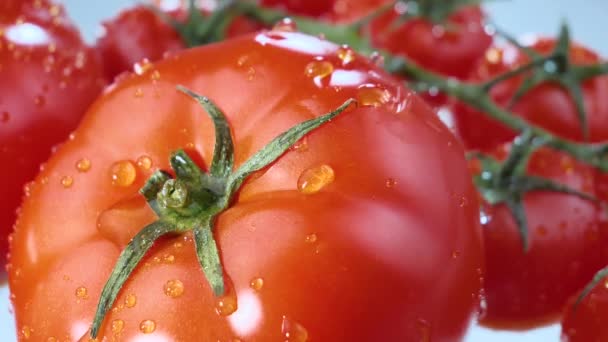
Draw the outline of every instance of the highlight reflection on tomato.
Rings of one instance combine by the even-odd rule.
[[[321,341],[375,340],[409,341],[416,340],[451,341],[462,338],[476,309],[482,268],[481,236],[478,225],[478,207],[461,146],[422,100],[361,57],[343,64],[336,45],[303,34],[275,31],[253,35],[180,53],[156,65],[143,65],[139,73],[125,77],[94,104],[71,139],[57,151],[32,186],[13,239],[10,278],[18,330],[34,339],[86,337],[102,287],[125,244],[155,217],[137,191],[155,169],[169,170],[169,153],[183,147],[203,168],[210,163],[214,145],[213,125],[198,104],[174,89],[178,83],[209,97],[225,112],[232,129],[237,167],[269,141],[292,126],[335,109],[349,98],[357,99],[359,105],[306,136],[280,159],[246,181],[232,206],[218,217],[214,232],[230,288],[226,296],[215,298],[198,264],[190,234],[160,238],[121,290],[114,308],[107,315],[99,337],[130,339],[147,335],[178,340],[225,340],[236,339],[264,341],[308,338]],[[77,164],[86,158],[90,164],[86,172],[79,172]],[[69,186],[61,180],[71,176]]]

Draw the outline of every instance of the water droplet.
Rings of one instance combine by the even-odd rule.
[[[40,107],[44,106],[46,100],[44,96],[38,95],[40,96],[36,96],[34,101],[37,106]]]
[[[536,229],[538,235],[542,237],[546,236],[548,232],[547,228],[543,225],[539,225]]]
[[[247,79],[248,81],[252,81],[255,77],[256,72],[254,68],[253,67],[249,67],[247,71]]]
[[[61,178],[61,183],[64,188],[70,188],[73,184],[73,178],[70,176],[65,176]]]
[[[21,333],[24,339],[28,339],[30,338],[33,331],[33,329],[26,325],[24,325],[21,330]]]
[[[183,247],[183,243],[179,242],[175,242],[173,246],[174,246],[174,248],[178,249]]]
[[[119,334],[123,331],[124,327],[124,321],[120,319],[117,319],[112,321],[112,332],[115,334]]]
[[[135,294],[128,294],[125,299],[124,304],[127,308],[134,308],[137,302],[137,298]]]
[[[308,331],[300,324],[287,318],[288,317],[284,316],[283,317],[281,328],[281,331],[286,342],[306,342],[308,339]]]
[[[458,258],[461,254],[459,251],[453,251],[452,254],[452,258],[454,259]]]
[[[136,179],[137,173],[136,169],[133,163],[127,160],[115,162],[111,167],[111,174],[112,184],[116,186],[126,187],[132,185]]]
[[[440,38],[444,36],[446,32],[445,27],[442,25],[434,25],[431,30],[432,35],[436,38]]]
[[[502,50],[499,49],[495,47],[492,47],[486,51],[485,57],[486,61],[490,64],[497,64],[501,63],[502,59]]]
[[[57,338],[50,336],[52,337],[48,337],[47,339],[47,342],[58,342]]]
[[[338,58],[342,61],[342,65],[344,66],[350,63],[355,60],[355,54],[353,50],[347,46],[342,46],[337,50],[337,54]]]
[[[308,138],[305,136],[296,142],[291,148],[292,150],[300,152],[304,152],[308,150]]]
[[[276,23],[273,28],[274,31],[289,32],[293,32],[297,31],[297,26],[295,22],[292,19],[288,18],[283,18],[283,19]]]
[[[166,263],[170,264],[175,262],[175,256],[170,254],[163,256],[163,261]]]
[[[465,196],[461,196],[458,201],[459,207],[463,208],[463,207],[467,206],[468,202],[467,198]]]
[[[381,68],[384,66],[384,62],[385,62],[384,56],[377,52],[373,52],[370,56],[370,61],[376,66]]]
[[[332,74],[334,67],[332,63],[328,61],[320,61],[316,60],[311,62],[306,65],[305,69],[305,73],[307,77],[314,78],[319,78],[321,79]]]
[[[144,170],[150,170],[152,166],[153,163],[151,158],[149,156],[143,155],[139,157],[136,162],[139,167]]]
[[[390,92],[387,90],[371,84],[367,84],[360,87],[357,92],[357,101],[360,106],[367,106],[378,107],[387,103],[391,100],[392,97]]]
[[[76,167],[79,172],[84,172],[82,173],[89,171],[91,167],[91,162],[90,160],[86,158],[82,158],[76,163]]]
[[[242,57],[241,55],[237,61],[237,65],[240,67],[244,66],[247,62],[249,60],[249,56],[247,55],[243,55]]]
[[[10,113],[6,111],[3,111],[0,117],[0,122],[5,123],[7,123],[10,119]]]
[[[142,61],[138,62],[133,65],[133,71],[138,75],[142,75],[148,71],[152,66],[152,65],[148,59],[144,58]]]
[[[318,240],[318,236],[314,233],[310,234],[305,237],[305,242],[308,243],[314,243]]]
[[[324,164],[317,167],[310,168],[304,171],[299,177],[297,186],[299,191],[304,194],[312,194],[316,193],[320,191],[326,186],[332,183],[335,178],[335,174],[333,169],[328,165]]]
[[[165,283],[164,288],[164,294],[168,296],[174,298],[180,297],[183,294],[184,290],[184,285],[180,280],[174,279],[175,280],[170,280]]]
[[[75,292],[76,297],[80,299],[87,299],[88,297],[88,291],[86,287],[82,286],[80,287],[78,287]]]
[[[145,334],[149,334],[154,332],[156,328],[156,324],[154,321],[150,320],[145,320],[140,323],[140,327],[139,328],[141,332]]]
[[[154,82],[158,82],[156,81],[160,80],[161,76],[160,72],[157,70],[154,70],[150,76],[150,79]]]
[[[256,291],[260,291],[263,287],[264,285],[264,281],[262,278],[258,277],[253,279],[250,282],[250,287]]]
[[[236,296],[232,292],[228,292],[225,296],[220,297],[216,300],[215,309],[217,314],[221,316],[228,316],[235,312],[238,308]]]
[[[387,178],[385,182],[385,186],[388,188],[393,188],[397,183],[397,181],[396,180],[392,178]]]

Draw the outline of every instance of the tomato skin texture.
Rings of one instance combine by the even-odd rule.
[[[513,113],[562,137],[577,141],[584,141],[578,113],[569,93],[557,84],[544,83],[527,92],[512,108]],[[473,109],[461,103],[456,103],[453,107],[458,131],[466,147],[472,149],[490,149],[515,137],[515,133],[511,130]],[[582,86],[591,142],[599,142],[608,139],[608,102],[605,95],[608,91],[608,76],[599,76],[584,82]],[[529,62],[529,58],[515,47],[508,46],[495,46],[488,50],[486,57],[471,75],[470,80],[474,82],[483,82]],[[501,107],[507,105],[523,81],[523,77],[515,77],[499,84],[490,91],[490,95]],[[596,53],[580,45],[573,44],[570,54],[572,62],[576,65],[586,65],[599,62],[600,58]],[[555,46],[555,40],[550,38],[538,38],[526,45],[544,55],[551,53]]]
[[[284,340],[283,316],[306,329],[311,339],[323,341],[364,340],[420,340],[430,335],[433,341],[452,341],[461,339],[475,311],[482,267],[482,250],[476,198],[461,146],[418,97],[378,70],[361,57],[343,67],[335,45],[297,33],[274,32],[248,36],[176,54],[141,75],[126,76],[92,107],[73,139],[60,148],[39,177],[24,205],[13,240],[12,267],[9,277],[18,329],[31,328],[33,339],[70,335],[75,340],[85,334],[93,316],[100,291],[120,251],[136,232],[155,218],[136,191],[155,168],[168,170],[169,153],[181,147],[207,164],[212,158],[214,142],[211,122],[196,103],[174,89],[178,83],[210,97],[227,115],[235,139],[237,167],[270,140],[293,125],[335,109],[347,99],[358,95],[361,84],[372,84],[392,94],[391,102],[374,108],[363,103],[307,136],[302,144],[247,181],[232,207],[218,217],[215,233],[226,275],[238,300],[238,311],[225,317],[215,313],[215,300],[196,259],[191,234],[161,239],[132,274],[102,326],[100,339],[113,337],[112,322],[119,319],[125,323],[119,335],[125,340],[141,337],[140,322],[153,319],[157,327],[153,334],[179,340],[226,340],[238,338],[254,341]],[[298,179],[306,169],[326,164],[335,171],[335,180],[316,194],[306,196],[297,190]],[[144,155],[152,158],[152,169],[137,168],[137,176],[130,187],[112,186],[111,169],[116,161],[136,160]],[[334,64],[334,76],[316,81],[305,75],[305,67],[319,56]],[[184,284],[183,296],[173,298],[163,294],[164,285],[175,278]],[[93,167],[86,173],[77,174],[73,163],[84,156],[90,158]],[[61,187],[60,178],[66,175],[74,175],[74,184],[68,189]],[[262,277],[265,285],[257,292],[250,287],[251,280]],[[123,306],[129,293],[137,296],[135,307]],[[87,288],[87,298],[78,297],[77,288]],[[160,76],[151,82],[151,73]]]
[[[483,282],[487,308],[481,318],[481,324],[499,328],[516,329],[528,328],[555,321],[567,300],[587,282],[604,265],[605,255],[602,251],[606,232],[600,208],[591,202],[572,195],[544,192],[531,192],[524,195],[524,204],[529,230],[530,250],[524,253],[521,239],[511,213],[504,205],[491,206],[482,203],[482,223],[487,271]],[[565,154],[547,149],[541,149],[532,156],[527,174],[548,178],[594,196],[594,170],[590,167],[577,162]],[[505,144],[491,152],[498,158],[504,158],[509,145]]]
[[[49,1],[23,1],[8,0],[0,2],[0,29],[3,33],[0,37],[0,76],[3,81],[0,86],[0,160],[5,165],[0,172],[0,187],[3,191],[0,200],[0,264],[4,265],[8,245],[7,238],[16,218],[15,212],[21,201],[25,184],[34,178],[39,169],[39,165],[49,157],[52,147],[67,138],[89,105],[100,92],[103,86],[99,62],[92,50],[86,47],[77,30],[72,24],[61,6]]]
[[[267,7],[271,7],[283,10],[289,13],[291,13],[313,17],[319,17],[326,16],[333,12],[336,0],[261,0],[260,4]]]
[[[151,61],[161,60],[164,54],[182,50],[185,46],[179,34],[156,14],[145,6],[135,6],[120,13],[117,17],[103,23],[105,34],[96,41],[96,47],[103,61],[105,77],[111,81],[118,75],[125,71],[132,69],[134,64],[140,62],[145,58]]]
[[[608,315],[608,291],[605,280],[598,283],[592,291],[575,308],[574,304],[579,295],[573,297],[570,301],[569,305],[564,309],[564,317],[562,321],[562,332],[561,341],[566,342],[600,342],[608,340],[608,329],[606,328],[605,319]]]

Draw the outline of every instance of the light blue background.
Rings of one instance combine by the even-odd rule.
[[[548,34],[555,34],[562,19],[566,17],[571,26],[574,38],[578,41],[593,48],[604,56],[608,55],[608,0],[495,0],[485,6],[496,24],[515,35],[520,35],[532,32]],[[112,16],[117,10],[136,2],[133,0],[63,0],[70,15],[82,29],[85,37],[89,42],[93,42],[101,20]],[[466,338],[466,342],[544,342],[559,341],[559,326],[553,326],[524,333],[513,333],[497,332],[475,327]],[[0,341],[5,342],[15,341],[14,329],[11,316],[8,309],[8,292],[5,285],[0,290]]]

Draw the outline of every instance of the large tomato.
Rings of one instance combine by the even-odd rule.
[[[529,250],[526,251],[512,213],[504,203],[494,206],[485,203],[482,207],[482,224],[485,246],[486,273],[484,285],[486,304],[486,310],[481,320],[483,324],[496,327],[516,329],[534,326],[556,320],[566,301],[577,291],[604,265],[605,255],[601,248],[605,243],[605,228],[602,223],[602,208],[592,201],[570,194],[542,191],[532,191],[524,194],[523,204],[528,227]],[[571,189],[594,196],[594,168],[576,162],[571,156],[548,149],[540,149],[533,154],[527,169],[527,175],[542,177],[567,186]],[[498,159],[504,158],[511,145],[507,144],[497,148],[491,152]]]
[[[63,7],[48,1],[2,0],[0,6],[0,79],[0,161],[4,166],[0,172],[0,187],[2,191],[0,198],[0,264],[4,264],[8,244],[7,237],[14,223],[16,210],[21,200],[24,184],[32,179],[39,170],[40,163],[46,160],[51,153],[52,146],[64,140],[75,126],[89,105],[102,89],[100,67],[94,54],[82,41],[79,33],[66,16]]]
[[[559,84],[546,82],[535,87],[513,104],[512,111],[532,123],[542,126],[558,135],[572,140],[583,141],[583,131],[576,106],[569,92]],[[467,148],[482,149],[491,149],[497,145],[513,139],[516,133],[501,124],[463,104],[458,103],[453,108],[459,133]],[[585,81],[582,85],[584,106],[586,110],[589,130],[589,140],[593,142],[608,140],[608,101],[605,95],[608,91],[608,76],[599,76]],[[529,62],[530,58],[522,51],[511,45],[490,47],[485,58],[471,75],[471,81],[484,82]],[[490,96],[501,106],[508,106],[524,78],[520,76],[503,81],[490,90]],[[598,55],[586,48],[579,45],[573,44],[570,49],[570,60],[575,65],[586,65],[600,62]],[[526,45],[543,55],[551,53],[555,47],[555,39],[537,38],[526,40]]]
[[[34,340],[68,337],[75,340],[87,335],[102,288],[121,250],[140,229],[157,218],[137,191],[155,169],[168,170],[170,152],[184,148],[202,167],[212,160],[214,133],[212,123],[197,102],[175,90],[179,83],[211,98],[227,115],[235,144],[235,165],[239,166],[273,138],[294,125],[334,109],[350,98],[358,99],[358,105],[305,137],[269,167],[249,177],[229,209],[216,219],[214,232],[229,287],[228,295],[218,302],[198,264],[191,233],[160,239],[133,272],[101,326],[100,339],[117,336],[125,340],[148,337],[178,340],[225,341],[238,338],[251,341],[302,340],[337,341],[371,340],[388,341],[454,341],[462,337],[477,307],[482,258],[477,201],[460,144],[420,99],[359,56],[344,65],[338,45],[296,33],[270,31],[184,52],[121,80],[94,104],[72,138],[56,152],[29,191],[13,239],[9,280],[19,333]],[[90,166],[84,173],[75,166],[83,163]]]

